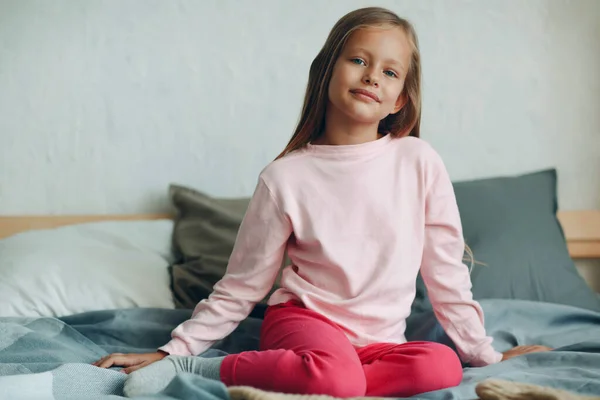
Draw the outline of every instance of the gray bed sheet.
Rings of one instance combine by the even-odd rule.
[[[191,310],[124,309],[83,313],[63,318],[0,318],[0,399],[121,399],[125,376],[118,368],[101,369],[90,364],[111,352],[150,352],[169,340],[171,330],[179,323],[190,317]],[[518,345],[539,344],[555,348],[552,352],[531,354],[482,368],[465,368],[463,383],[456,387],[415,396],[420,399],[476,399],[474,388],[478,382],[491,377],[555,387],[581,394],[600,394],[600,313],[563,305],[515,300],[492,300],[480,301],[485,312],[487,330],[494,338],[494,346],[501,352]],[[225,385],[189,374],[181,374],[161,393],[152,399],[229,399]],[[202,355],[208,357],[256,349],[261,319],[250,317],[244,321],[235,332]],[[411,318],[407,335],[410,340],[430,340],[452,345],[432,314],[426,313]]]

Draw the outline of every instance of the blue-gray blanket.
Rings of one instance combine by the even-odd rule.
[[[171,330],[191,315],[189,310],[127,309],[84,313],[59,319],[49,318],[0,318],[0,399],[111,399],[122,398],[122,387],[126,375],[116,369],[100,369],[90,364],[111,352],[150,352],[169,340]],[[472,399],[477,397],[474,391],[475,385],[486,378],[493,377],[554,387],[582,394],[600,394],[600,314],[576,308],[552,304],[512,300],[483,300],[482,304],[486,317],[486,326],[497,350],[504,351],[517,345],[538,344],[550,346],[556,350],[546,353],[534,353],[482,368],[466,368],[461,386],[416,396],[423,399]],[[182,374],[174,379],[166,389],[151,399],[229,399],[225,385],[189,374]],[[222,355],[257,348],[261,319],[247,318],[230,337],[214,345],[204,356]],[[452,345],[432,314],[424,314],[411,320],[409,340],[431,340]]]

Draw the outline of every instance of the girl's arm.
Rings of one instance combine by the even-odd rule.
[[[171,341],[159,349],[173,355],[197,355],[208,349],[213,343],[229,335],[250,313],[254,306],[266,296],[272,287],[282,264],[286,244],[292,232],[291,222],[281,211],[273,195],[261,176],[239,229],[234,247],[224,277],[214,285],[212,295],[198,303],[193,312],[192,318],[184,322],[173,330]]]
[[[478,302],[473,299],[471,290],[472,286],[468,269],[462,262],[465,246],[459,212],[452,184],[440,157],[435,154],[426,174],[426,200],[424,250],[421,268],[421,274],[425,283],[435,314],[445,331],[455,344],[462,360],[474,367],[497,363],[502,360],[502,355],[491,346],[492,338],[486,335],[483,312]]]

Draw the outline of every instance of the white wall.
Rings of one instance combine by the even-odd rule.
[[[121,213],[160,211],[166,207],[169,182],[188,184],[217,196],[250,195],[260,170],[283,149],[297,122],[310,64],[335,21],[349,10],[366,5],[383,5],[414,21],[420,37],[424,70],[423,136],[443,155],[453,179],[515,174],[553,166],[559,170],[560,206],[565,209],[600,208],[600,1],[481,0],[397,1],[304,0],[218,1],[158,1],[0,0],[0,214],[55,213]]]

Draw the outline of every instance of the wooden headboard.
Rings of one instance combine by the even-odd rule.
[[[585,211],[564,211],[558,213],[558,217],[565,233],[570,254],[573,259],[600,259],[600,210],[587,210]]]
[[[565,232],[569,251],[573,259],[600,259],[600,210],[586,210],[584,211],[563,211],[558,213],[558,217]],[[0,216],[0,239],[20,232],[37,229],[47,229],[62,226],[82,223],[100,221],[152,220],[173,218],[168,214],[126,214],[122,215],[83,215],[61,216]]]
[[[69,225],[93,222],[108,221],[125,221],[169,219],[174,217],[168,214],[121,214],[119,215],[49,215],[25,216],[0,216],[0,239],[25,231],[40,229],[49,229]]]

